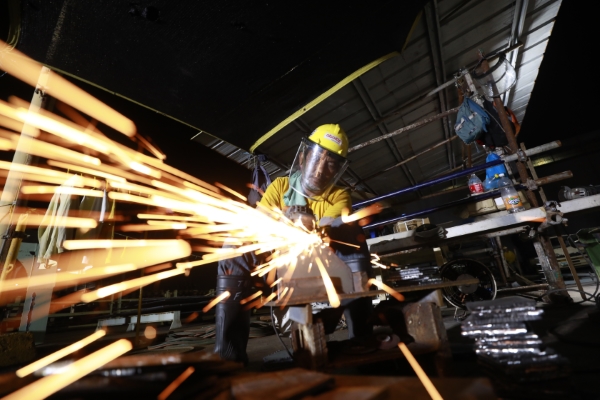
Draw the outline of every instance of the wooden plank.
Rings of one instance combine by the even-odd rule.
[[[388,398],[387,389],[383,387],[367,386],[353,386],[351,387],[345,387],[335,388],[335,389],[311,398],[310,400],[383,400]]]
[[[335,382],[332,376],[299,368],[295,368],[289,370],[276,372],[245,375],[231,380],[232,390],[233,397],[237,400],[246,400],[267,399],[272,400],[295,399],[322,391]]]

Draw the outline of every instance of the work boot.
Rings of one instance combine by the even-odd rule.
[[[372,335],[373,331],[373,325],[370,319],[373,310],[371,298],[363,298],[353,299],[349,301],[345,301],[341,304],[345,306],[344,314],[348,330],[348,339],[359,338],[366,338]]]
[[[250,283],[245,276],[218,276],[216,292],[217,296],[225,291],[229,291],[230,296],[215,306],[215,321],[216,339],[214,352],[219,354],[222,359],[244,363],[244,365],[248,365],[248,357],[246,353],[246,349],[250,330],[250,310],[245,311],[239,301],[246,297]]]

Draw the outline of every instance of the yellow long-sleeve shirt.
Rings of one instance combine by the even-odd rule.
[[[325,197],[320,196],[316,196],[312,198],[307,198],[308,207],[312,210],[318,222],[324,217],[336,218],[340,216],[344,208],[351,210],[352,201],[349,193],[345,190],[336,186],[329,191]],[[268,208],[276,207],[285,212],[288,207],[285,205],[283,197],[285,193],[289,190],[289,177],[278,177],[267,188],[264,195],[259,203]]]

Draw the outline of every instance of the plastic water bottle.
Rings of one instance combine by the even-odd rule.
[[[526,210],[521,201],[519,194],[516,189],[515,189],[511,180],[503,174],[499,174],[498,187],[501,191],[501,195],[507,211],[510,213],[514,213]]]
[[[484,192],[484,190],[482,182],[475,174],[472,174],[469,179],[468,183],[471,194],[480,194]]]

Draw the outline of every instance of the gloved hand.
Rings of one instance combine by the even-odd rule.
[[[305,228],[311,233],[315,228],[316,219],[310,208],[306,206],[291,206],[285,211],[284,215],[289,219],[294,222],[300,219]]]

